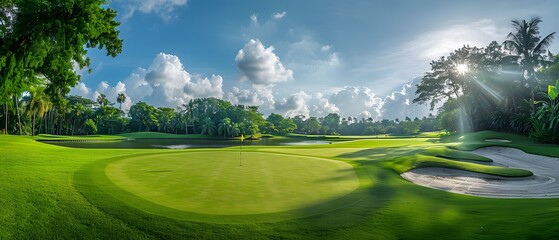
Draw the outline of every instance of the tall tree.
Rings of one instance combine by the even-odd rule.
[[[118,93],[117,99],[117,103],[119,103],[119,109],[122,113],[122,102],[123,104],[126,100],[126,95],[123,93]]]
[[[216,127],[213,121],[208,117],[209,118],[205,118],[202,122],[201,129],[201,134],[205,134],[207,135],[214,136],[216,133]]]
[[[232,123],[230,118],[226,117],[218,124],[218,133],[223,135],[224,137],[229,136],[232,134],[233,130],[233,123]]]
[[[97,98],[97,100],[96,98],[98,104],[102,107],[107,106],[109,104],[109,100],[107,98],[105,94],[100,94]]]
[[[305,122],[306,128],[310,134],[318,134],[321,127],[321,125],[317,118],[315,117],[309,117]]]
[[[175,115],[174,112],[174,108],[162,107],[157,109],[158,111],[157,117],[159,125],[158,130],[158,131],[168,133],[171,131],[172,125],[172,121]]]
[[[45,93],[45,87],[38,85],[30,88],[30,97],[31,97],[28,110],[28,115],[32,117],[32,136],[34,136],[36,132],[35,131],[36,121],[37,117],[43,118],[44,114],[49,111],[52,105],[49,98]]]
[[[132,106],[129,111],[129,115],[131,119],[130,124],[138,127],[138,131],[149,131],[153,129],[157,130],[158,123],[157,116],[157,112],[156,108],[144,102],[140,101]]]
[[[424,74],[420,84],[417,84],[416,97],[412,102],[421,104],[429,103],[432,111],[439,102],[458,98],[464,95],[472,84],[470,80],[472,73],[466,74],[457,66],[466,66],[471,71],[475,71],[478,60],[482,55],[482,49],[474,47],[465,46],[456,50],[446,57],[444,56],[437,60],[430,63],[432,70]]]
[[[536,68],[546,64],[547,60],[546,59],[549,47],[554,37],[555,31],[542,38],[539,36],[540,32],[539,25],[542,21],[540,18],[536,17],[528,21],[524,20],[513,20],[512,24],[514,31],[509,33],[506,40],[503,44],[505,49],[509,50],[517,56],[523,70],[522,74],[526,85],[530,90],[530,103],[533,114],[535,111],[535,92],[539,87],[540,83],[536,75]]]
[[[46,91],[55,101],[61,100],[79,81],[79,77],[73,70],[74,66],[85,68],[89,66],[91,60],[86,56],[88,48],[94,48],[105,49],[109,55],[114,57],[122,51],[122,41],[116,28],[120,24],[114,20],[117,15],[116,11],[106,7],[108,1],[102,0],[11,0],[9,1],[0,1],[0,95],[2,100],[6,98],[2,96],[19,96],[24,91],[28,91],[29,82],[35,75],[40,75],[48,80]]]

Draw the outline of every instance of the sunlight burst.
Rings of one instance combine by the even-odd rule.
[[[469,69],[467,64],[457,64],[456,67],[456,69],[460,75],[462,75],[466,74],[469,70]]]

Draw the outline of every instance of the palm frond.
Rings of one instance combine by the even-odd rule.
[[[545,37],[537,44],[533,50],[534,53],[542,54],[547,50],[554,38],[555,32],[553,32]]]

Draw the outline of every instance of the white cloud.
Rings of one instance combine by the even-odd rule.
[[[151,104],[158,106],[176,107],[186,103],[192,98],[209,97],[221,98],[223,96],[222,85],[223,80],[220,76],[212,75],[211,79],[194,76],[187,72],[177,56],[168,54],[160,53],[156,57],[146,73],[144,79],[145,83],[141,82],[138,89],[141,94],[145,94],[147,90],[141,88],[146,85],[152,89],[152,93],[144,97],[146,100],[149,99]],[[133,93],[136,89],[132,89]]]
[[[287,12],[283,11],[284,12],[279,12],[272,14],[272,19],[278,20],[284,18],[286,16]]]
[[[253,14],[250,16],[251,24],[254,26],[258,26],[258,18],[257,14]]]
[[[123,4],[126,10],[124,14],[123,19],[128,19],[132,17],[136,11],[138,11],[146,14],[153,13],[158,15],[162,18],[167,21],[175,17],[173,13],[176,8],[187,4],[187,0],[120,0]]]
[[[298,92],[293,94],[288,97],[289,98],[284,98],[280,100],[275,103],[274,108],[275,112],[281,114],[285,116],[292,117],[298,115],[302,115],[309,116],[309,111],[307,102],[310,100],[311,96],[307,94],[303,91]]]
[[[75,87],[71,89],[70,94],[71,95],[89,96],[90,92],[90,90],[86,85],[85,83],[81,82],[75,86]]]
[[[263,104],[263,100],[259,98],[259,95],[254,91],[253,91],[246,89],[241,89],[237,87],[233,87],[226,95],[226,99],[234,104],[244,105],[251,106],[259,106]]]
[[[72,89],[71,93],[81,95],[94,100],[101,93],[105,94],[109,100],[115,102],[118,93],[125,93],[127,99],[123,106],[123,110],[127,110],[134,103],[141,101],[147,102],[157,107],[178,107],[194,98],[211,97],[222,98],[224,94],[222,89],[223,81],[222,77],[218,75],[213,75],[209,78],[191,74],[187,72],[177,56],[163,53],[159,53],[154,59],[151,65],[146,69],[142,68],[138,68],[127,77],[123,82],[119,82],[113,87],[105,81],[99,83],[95,92],[90,89],[82,82]]]
[[[239,71],[239,80],[243,81],[247,81],[247,80],[256,85],[269,85],[290,80],[293,79],[293,71],[285,68],[280,59],[274,52],[275,48],[271,46],[267,48],[257,39],[252,39],[237,53],[235,60],[236,65]]]
[[[380,109],[382,106],[382,98],[375,96],[371,89],[364,87],[346,86],[341,90],[331,95],[329,99],[331,103],[335,105],[339,109],[341,117],[356,117],[360,118],[365,117],[365,118],[369,117],[378,118],[380,115]]]
[[[123,93],[126,97],[125,101],[122,105],[122,110],[126,111],[131,107],[132,103],[131,99],[129,98],[131,97],[126,94],[126,88],[125,84],[119,81],[114,87],[112,87],[105,81],[103,81],[98,84],[96,91],[92,94],[91,99],[96,100],[97,96],[99,96],[101,93],[106,95],[107,98],[110,102],[115,103],[117,102],[117,98],[119,93]]]
[[[324,116],[330,113],[340,112],[339,110],[334,104],[330,103],[328,99],[324,98],[322,93],[318,93],[313,95],[308,94],[304,91],[300,91],[292,94],[288,97],[275,102],[274,107],[274,112],[283,115],[287,117],[293,117],[298,115],[302,115],[307,117],[312,116]]]
[[[410,83],[406,84],[398,91],[396,91],[386,97],[385,98],[381,110],[381,118],[386,119],[397,119],[395,118],[403,119],[407,117],[413,118],[418,117],[420,118],[426,116],[431,112],[429,111],[430,105],[424,105],[414,104],[412,100],[416,97],[415,92],[417,88],[415,85],[420,83],[421,79],[420,77],[415,77]]]

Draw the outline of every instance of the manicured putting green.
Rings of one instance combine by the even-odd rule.
[[[344,196],[358,187],[359,181],[352,166],[345,162],[309,157],[257,152],[243,152],[242,166],[239,165],[239,152],[229,151],[203,151],[139,156],[118,160],[107,165],[105,172],[108,178],[116,185],[142,198],[154,203],[179,210],[203,214],[228,215],[260,214],[287,211],[313,205]]]

